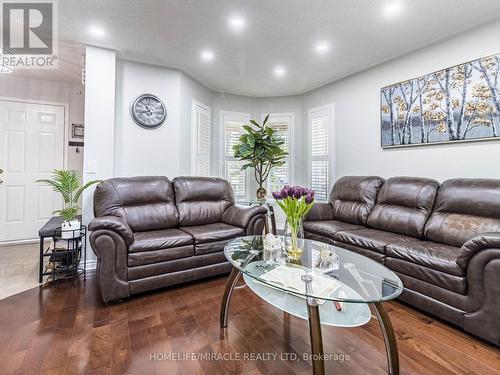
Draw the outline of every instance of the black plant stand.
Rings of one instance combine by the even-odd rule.
[[[43,277],[48,276],[52,281],[61,280],[73,280],[78,276],[83,275],[84,281],[86,276],[86,226],[82,225],[79,229],[72,232],[72,238],[62,238],[61,229],[61,225],[64,220],[60,217],[53,217],[39,230],[40,242],[39,279],[39,283],[43,283]],[[45,238],[52,238],[52,245],[45,249]]]

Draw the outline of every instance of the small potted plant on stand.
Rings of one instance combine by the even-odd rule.
[[[283,165],[288,154],[282,147],[285,142],[276,133],[274,129],[267,125],[269,115],[267,115],[261,125],[253,120],[249,120],[253,126],[249,125],[243,126],[247,133],[242,135],[239,140],[239,143],[233,146],[234,156],[236,159],[247,162],[240,169],[245,170],[251,166],[254,170],[254,175],[259,187],[256,194],[259,201],[265,200],[267,193],[264,184],[270,173],[273,167],[278,167]]]
[[[272,193],[273,197],[284,212],[286,216],[285,233],[285,238],[290,238],[290,242],[287,246],[288,257],[292,260],[298,260],[301,256],[303,251],[298,242],[298,238],[303,236],[302,219],[310,210],[314,204],[314,190],[297,186],[285,186],[281,191]]]
[[[78,205],[79,198],[85,189],[94,184],[100,182],[100,180],[89,181],[83,186],[80,185],[80,179],[77,171],[73,170],[54,170],[52,178],[37,180],[36,182],[44,183],[52,187],[54,191],[58,192],[62,195],[63,201],[63,208],[54,212],[62,217],[64,221],[61,227],[61,237],[66,239],[74,237],[81,228],[81,224],[77,217],[81,209]]]

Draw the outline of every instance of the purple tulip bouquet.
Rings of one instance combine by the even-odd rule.
[[[285,213],[287,220],[287,225],[289,226],[291,234],[291,247],[289,250],[289,254],[293,254],[300,256],[302,252],[298,245],[297,240],[299,230],[301,227],[303,217],[310,211],[314,204],[314,190],[308,188],[296,186],[290,186],[286,185],[281,191],[272,193],[273,196],[277,203]]]

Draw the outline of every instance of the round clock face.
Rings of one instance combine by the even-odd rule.
[[[157,96],[146,94],[138,97],[134,100],[131,106],[131,114],[135,122],[140,126],[149,129],[153,129],[160,126],[165,121],[166,115],[166,109],[164,104]]]

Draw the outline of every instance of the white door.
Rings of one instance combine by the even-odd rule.
[[[50,187],[34,182],[38,179],[50,177],[52,169],[63,169],[64,151],[64,107],[38,104],[32,104],[10,101],[0,101],[0,168],[2,172],[0,176],[0,242],[29,239],[36,238],[39,228],[51,217],[54,210],[60,208],[61,201],[58,195]]]

